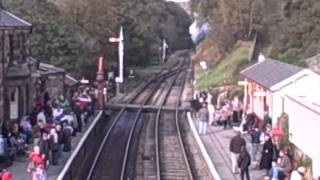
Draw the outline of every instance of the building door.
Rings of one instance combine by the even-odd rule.
[[[11,88],[9,92],[10,98],[10,119],[18,119],[18,100],[19,94],[18,87],[13,87],[15,88]]]

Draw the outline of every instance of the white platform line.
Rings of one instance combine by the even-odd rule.
[[[197,143],[199,146],[202,154],[210,171],[215,180],[221,180],[220,176],[215,168],[211,159],[199,135],[192,119],[190,111],[189,113],[188,111],[187,116],[188,122],[195,138]]]

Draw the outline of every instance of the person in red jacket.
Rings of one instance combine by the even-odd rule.
[[[40,153],[40,147],[38,146],[34,146],[33,151],[29,153],[29,158],[31,161],[28,166],[27,171],[32,174],[32,180],[37,180],[36,171],[38,166],[44,166],[45,160],[45,155]]]
[[[13,175],[12,172],[9,171],[4,169],[3,171],[2,169],[2,172],[0,176],[1,180],[12,180],[13,179]]]

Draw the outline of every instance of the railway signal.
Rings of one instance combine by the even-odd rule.
[[[119,75],[115,80],[117,84],[117,94],[119,94],[120,90],[120,83],[123,83],[123,64],[124,48],[124,40],[123,33],[123,29],[121,26],[120,30],[120,34],[119,37],[111,37],[109,38],[109,42],[114,43],[118,43],[119,62]]]

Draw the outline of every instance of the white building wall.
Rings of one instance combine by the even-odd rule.
[[[320,144],[317,139],[320,137],[320,115],[317,114],[297,103],[286,97],[285,102],[284,111],[288,114],[289,118],[289,132],[292,134],[291,141],[293,143],[313,160],[313,173],[314,177],[320,176],[320,154],[319,156],[320,148]]]
[[[270,115],[271,116],[273,125],[275,125],[277,123],[277,119],[279,118],[282,113],[283,102],[282,97],[283,99],[281,92],[281,91],[279,92],[274,92],[272,98],[272,111]]]

